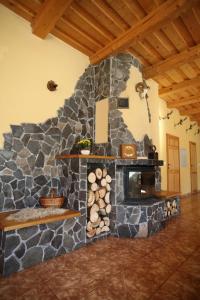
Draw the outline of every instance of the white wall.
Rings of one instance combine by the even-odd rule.
[[[0,148],[3,143],[3,138],[2,134],[10,131],[10,124],[19,124],[22,122],[31,122],[35,123],[44,121],[50,117],[56,116],[56,112],[63,104],[65,99],[72,95],[77,80],[89,63],[88,57],[51,35],[49,35],[44,41],[32,34],[30,23],[23,19],[0,4],[0,83],[1,87],[0,92],[1,116],[0,123]],[[46,89],[46,85],[49,80],[54,80],[58,85],[57,92],[52,92]]]

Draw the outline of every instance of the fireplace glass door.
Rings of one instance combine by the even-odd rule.
[[[124,171],[124,189],[125,201],[138,200],[149,198],[151,198],[155,191],[155,171],[153,167],[126,167]]]

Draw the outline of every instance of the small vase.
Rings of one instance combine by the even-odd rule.
[[[81,152],[82,155],[89,155],[90,154],[90,150],[88,149],[82,149]]]

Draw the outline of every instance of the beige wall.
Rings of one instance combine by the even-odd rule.
[[[195,142],[197,145],[198,178],[198,189],[200,189],[200,135],[193,135],[197,129],[197,125],[186,134],[186,130],[192,122],[188,120],[181,126],[175,128],[174,124],[178,122],[182,116],[175,109],[169,120],[159,120],[159,116],[165,116],[170,111],[167,107],[165,101],[159,98],[158,93],[158,86],[156,82],[152,80],[148,80],[148,85],[150,86],[149,97],[149,104],[152,117],[152,121],[150,124],[148,121],[147,107],[146,106],[145,100],[140,100],[138,93],[135,92],[135,84],[142,80],[141,73],[135,67],[131,67],[130,78],[128,82],[126,90],[120,96],[129,96],[129,110],[125,109],[121,110],[126,124],[136,140],[142,140],[145,134],[148,134],[150,138],[152,138],[153,142],[156,146],[159,153],[159,159],[163,159],[166,163],[166,133],[168,133],[179,137],[180,149],[186,149],[187,155],[187,167],[181,167],[180,174],[181,172],[181,193],[185,194],[190,192],[190,179],[189,156],[189,141]],[[161,168],[162,172],[162,189],[167,189],[167,171],[166,164]]]
[[[29,23],[0,4],[0,81],[1,85],[0,94],[1,111],[0,128],[0,148],[3,143],[3,138],[2,134],[10,131],[9,124],[19,124],[22,122],[41,122],[46,120],[47,118],[55,116],[58,108],[62,106],[66,98],[72,95],[77,80],[89,63],[89,58],[67,45],[50,34],[44,41],[31,33],[31,27]],[[57,92],[51,92],[47,90],[46,85],[49,80],[54,80],[58,85]]]

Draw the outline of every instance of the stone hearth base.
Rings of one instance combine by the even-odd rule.
[[[116,217],[115,232],[115,236],[122,237],[128,237],[132,238],[139,237],[146,237],[150,236],[154,234],[160,230],[165,226],[167,220],[174,216],[180,215],[180,205],[178,196],[173,198],[160,200],[155,199],[155,202],[148,205],[147,204],[139,205],[132,205],[120,204],[116,206]]]

